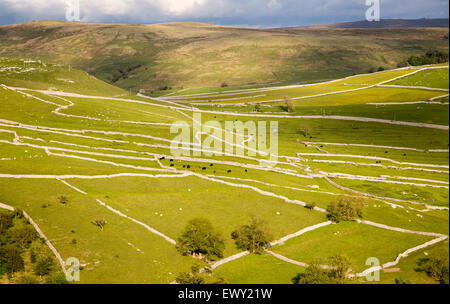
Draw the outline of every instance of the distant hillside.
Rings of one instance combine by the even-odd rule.
[[[177,23],[146,25],[126,25],[41,21],[0,27],[0,56],[8,57],[41,59],[46,62],[58,63],[85,70],[98,78],[125,89],[154,91],[164,87],[187,88],[252,85],[278,83],[287,84],[332,79],[381,68],[394,68],[411,56],[420,56],[430,49],[436,49],[448,53],[448,28],[382,29],[300,28],[278,29],[256,29],[225,27],[199,23]]]
[[[365,20],[364,21],[350,22],[341,23],[324,25],[314,26],[316,27],[331,28],[449,28],[449,19],[424,19],[383,19],[378,22],[369,22]]]

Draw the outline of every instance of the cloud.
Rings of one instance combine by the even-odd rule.
[[[253,26],[288,26],[338,22],[364,19],[367,7],[364,0],[221,0],[79,0],[82,21],[95,22],[150,23],[173,21],[200,21],[227,25],[242,24]],[[0,0],[0,24],[48,19],[65,20],[66,2],[75,0]],[[449,4],[448,0],[381,0],[381,12],[382,18],[410,18],[435,17],[448,18],[448,12]]]
[[[268,8],[278,8],[280,7],[280,3],[276,0],[270,0],[267,5]]]

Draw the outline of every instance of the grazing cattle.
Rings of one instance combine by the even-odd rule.
[[[246,174],[248,171],[246,168],[245,170]]]
[[[170,162],[173,162],[175,160],[171,159],[170,158]]]
[[[202,170],[206,170],[206,167],[203,167]]]
[[[174,167],[174,164],[170,164],[170,167]]]
[[[186,168],[186,165],[183,165],[183,168]]]
[[[227,173],[231,173],[231,170],[228,170]]]
[[[214,166],[214,164],[210,164],[210,167]]]
[[[192,167],[189,165],[187,165],[187,169],[190,169]]]

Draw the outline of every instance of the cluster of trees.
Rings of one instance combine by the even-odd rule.
[[[207,261],[214,261],[223,258],[223,252],[225,248],[225,244],[222,235],[214,229],[212,224],[209,220],[201,218],[197,218],[188,222],[182,234],[178,239],[177,246],[177,250],[183,255],[191,255],[199,259]],[[252,216],[249,223],[241,226],[232,232],[231,236],[235,242],[237,248],[243,250],[247,250],[253,253],[258,253],[262,252],[272,239],[272,235],[265,221],[253,216]]]
[[[434,64],[445,63],[449,61],[449,54],[441,52],[442,51],[432,50],[433,51],[428,51],[425,55],[421,56],[411,56],[407,61],[410,65],[415,66]]]
[[[159,91],[163,91],[172,90],[172,87],[170,86],[166,86],[168,85],[159,87]]]
[[[223,252],[225,248],[225,244],[221,233],[215,230],[212,224],[209,220],[201,218],[197,218],[188,222],[182,234],[178,239],[177,246],[177,250],[183,255],[191,255],[199,259],[209,262],[223,258]],[[246,250],[252,253],[259,253],[263,251],[272,240],[272,235],[265,221],[255,217],[251,217],[249,223],[241,226],[232,232],[231,236],[235,242],[237,248],[241,250]],[[208,279],[210,273],[207,268],[200,270],[200,266],[194,266],[191,272],[184,272],[179,274],[177,278],[177,283],[184,284],[223,283],[222,279],[215,280]]]
[[[380,67],[376,68],[370,68],[368,71],[368,73],[372,73],[385,71],[385,68],[383,67]]]
[[[295,277],[291,280],[295,284],[345,284],[351,282],[351,280],[348,276],[352,270],[352,261],[348,257],[340,255],[335,255],[323,260],[317,260],[312,263],[306,268],[304,273],[300,273]]]
[[[441,284],[449,284],[449,260],[448,256],[444,257],[432,257],[419,260],[419,270],[424,272],[430,277],[437,282]]]
[[[40,239],[36,231],[23,216],[23,213],[19,211],[14,212],[4,211],[0,210],[0,278],[6,274],[11,282],[17,284],[39,284],[43,278],[53,272],[54,260],[45,244],[44,240]],[[25,272],[26,264],[24,257],[29,255],[29,260],[31,264],[31,272]],[[52,276],[46,280],[56,280]]]
[[[16,272],[24,271],[25,264],[22,255],[25,249],[29,248],[32,242],[38,238],[36,231],[30,225],[26,224],[21,212],[14,212],[0,211],[0,275],[6,274],[11,275]]]
[[[358,218],[363,217],[363,203],[361,198],[350,196],[340,196],[337,200],[332,202],[327,208],[329,220],[338,223],[342,221],[352,221]]]

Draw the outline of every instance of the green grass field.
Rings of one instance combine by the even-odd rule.
[[[200,89],[183,91],[157,99],[134,95],[73,68],[17,59],[1,58],[0,65],[0,202],[27,211],[64,259],[75,256],[82,264],[81,283],[172,283],[180,272],[189,270],[199,260],[179,253],[174,245],[189,220],[198,217],[207,218],[224,238],[224,259],[239,253],[230,234],[254,214],[266,221],[275,241],[327,220],[326,213],[305,208],[304,203],[324,209],[341,196],[358,197],[365,194],[362,219],[394,228],[390,230],[353,222],[341,222],[304,233],[270,249],[293,261],[307,263],[339,253],[352,258],[354,272],[364,272],[367,257],[376,257],[383,263],[394,261],[400,253],[439,237],[440,242],[412,253],[397,264],[381,272],[381,283],[394,283],[396,278],[417,283],[435,283],[425,273],[417,271],[417,261],[425,252],[441,256],[448,251],[449,215],[449,182],[448,85],[448,65],[409,68],[360,75],[325,83],[291,87],[261,86]],[[174,123],[184,121],[191,127],[193,110],[201,113],[203,123],[213,120],[222,126],[228,121],[259,122],[278,121],[278,164],[269,169],[259,163],[266,158],[260,154],[195,155],[194,151],[182,156],[172,155],[171,142],[178,133],[170,132]],[[212,276],[224,278],[227,283],[263,283],[288,284],[304,268],[266,253],[259,255],[248,255],[216,267]],[[115,84],[130,88],[134,81],[144,83],[140,75],[132,80],[121,79]],[[348,75],[337,70],[321,76],[330,79]],[[294,100],[291,114],[286,110],[285,95]],[[103,230],[91,222],[103,218],[107,223]],[[270,38],[270,44],[286,40],[285,34]],[[217,80],[198,77],[198,81],[215,84]],[[248,150],[254,142],[250,139],[240,144]],[[425,235],[401,232],[397,229],[429,233]],[[62,194],[69,199],[66,205],[57,200]],[[196,105],[200,100],[212,100],[204,105]],[[189,148],[195,142],[191,130]],[[171,64],[165,63],[167,73],[171,73]],[[207,134],[200,134],[202,141],[211,137]],[[286,80],[297,77],[285,72]],[[353,283],[366,283],[363,276]],[[147,31],[145,26],[138,28],[142,35]],[[220,135],[230,134],[231,130],[221,130]],[[180,60],[178,68],[184,68],[185,61]],[[165,25],[158,29],[163,32],[170,26]],[[64,58],[68,63],[79,58]],[[100,71],[107,78],[108,69]]]

